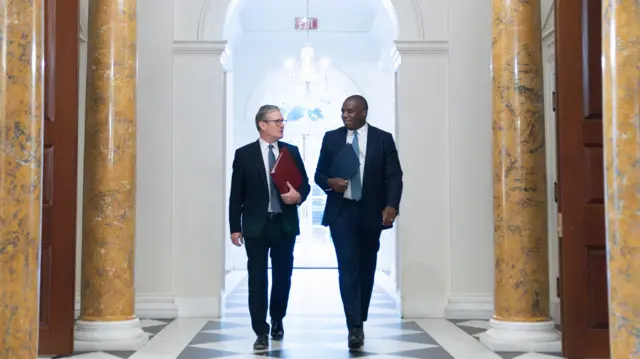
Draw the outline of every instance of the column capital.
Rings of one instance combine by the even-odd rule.
[[[175,54],[189,54],[208,55],[206,54],[215,55],[222,55],[227,49],[227,41],[183,41],[173,41],[173,50]]]
[[[447,54],[449,51],[449,42],[445,40],[412,41],[398,41],[393,42],[395,43],[395,48],[400,55],[415,55],[438,54]]]
[[[231,71],[232,65],[231,49],[227,41],[174,41],[173,46],[174,55],[189,55],[220,56],[220,63],[225,71]]]

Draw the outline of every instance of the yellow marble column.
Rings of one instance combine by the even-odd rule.
[[[7,0],[0,3],[0,49],[4,58],[0,65],[0,150],[0,334],[0,359],[29,359],[37,357],[39,312],[39,264],[41,237],[41,195],[43,136],[43,65],[42,61],[43,47],[43,1]]]
[[[607,236],[608,271],[609,273],[610,337],[611,359],[640,358],[640,174],[640,135],[639,130],[640,118],[640,4],[637,0],[603,0],[603,34],[602,38],[603,52],[604,133],[604,140]]]
[[[559,349],[559,335],[550,319],[548,258],[546,165],[545,160],[545,131],[543,97],[543,69],[541,39],[541,12],[539,0],[523,1],[492,0],[492,88],[493,106],[492,123],[493,135],[494,255],[495,261],[494,316],[489,329],[481,339],[486,344],[494,350],[530,350],[553,342]],[[533,332],[519,338],[518,334],[528,330]]]
[[[85,134],[83,228],[81,284],[81,311],[76,334],[76,349],[103,350],[127,349],[143,344],[143,333],[135,314],[134,268],[136,196],[136,86],[137,66],[136,21],[136,0],[91,0],[89,7],[88,53]],[[95,338],[95,330],[119,334]]]

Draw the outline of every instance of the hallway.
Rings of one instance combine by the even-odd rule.
[[[488,322],[483,320],[447,320],[443,319],[401,320],[396,313],[394,299],[380,286],[375,287],[370,313],[370,318],[365,327],[367,341],[362,351],[349,354],[346,344],[346,333],[337,282],[337,270],[295,270],[290,305],[285,324],[285,339],[281,342],[272,341],[270,349],[260,352],[252,353],[252,345],[255,338],[250,326],[246,300],[248,288],[246,278],[238,284],[227,298],[224,319],[190,318],[172,320],[142,319],[144,329],[152,338],[139,352],[79,353],[69,358],[82,359],[204,359],[222,358],[231,359],[256,358],[331,359],[355,358],[398,359],[405,358],[438,359],[559,359],[560,355],[509,353],[493,353],[478,342],[477,337],[487,326]]]

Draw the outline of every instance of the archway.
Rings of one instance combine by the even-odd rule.
[[[321,225],[326,195],[313,181],[321,143],[325,132],[342,126],[340,118],[340,107],[345,98],[356,93],[364,95],[370,102],[370,122],[374,125],[395,134],[395,118],[392,103],[389,99],[393,98],[393,78],[396,65],[390,51],[397,28],[395,13],[389,13],[385,1],[356,0],[341,8],[340,14],[333,14],[340,0],[294,0],[286,0],[273,4],[242,0],[230,3],[233,12],[228,13],[224,32],[228,36],[227,47],[233,67],[227,74],[227,98],[233,98],[233,103],[227,103],[227,129],[233,128],[233,144],[229,146],[231,133],[227,133],[228,153],[256,140],[254,117],[258,108],[265,103],[279,105],[288,121],[283,141],[294,144],[300,149],[311,184],[311,194],[299,209],[301,232],[297,238],[294,253],[294,269],[337,269],[337,260],[328,228]],[[394,283],[398,272],[395,265],[396,243],[395,229],[383,232],[378,264],[378,277],[384,277],[388,283]],[[226,262],[227,277],[236,278],[236,269],[245,273],[247,260],[245,250],[226,243]],[[294,17],[306,13],[319,19],[321,24],[318,31],[291,31]],[[316,71],[309,88],[296,81],[304,69]],[[231,173],[231,159],[227,158],[227,182]],[[300,275],[307,275],[304,270]]]
[[[450,213],[448,118],[448,1],[390,0],[395,12],[397,29],[388,31],[388,48],[380,47],[378,58],[389,58],[380,66],[395,69],[402,62],[394,78],[389,80],[396,88],[384,98],[373,103],[391,103],[393,117],[400,119],[392,130],[395,134],[405,175],[404,193],[400,217],[396,225],[401,244],[397,255],[401,262],[393,290],[402,293],[402,313],[410,317],[442,317],[450,289],[449,222]],[[226,206],[227,188],[211,191],[194,191],[205,183],[224,183],[228,153],[227,135],[228,98],[224,89],[242,76],[231,64],[238,53],[226,42],[234,37],[226,28],[225,19],[234,19],[234,12],[249,0],[214,1],[202,0],[177,5],[174,31],[176,35],[174,65],[174,119],[189,119],[189,127],[175,121],[174,154],[174,232],[175,243],[176,296],[190,298],[197,297],[198,308],[194,309],[196,301],[179,303],[182,312],[212,316],[221,314],[203,311],[205,301],[216,300],[219,306],[225,289],[223,259],[224,247],[228,240]],[[211,285],[197,288],[186,284],[193,278],[195,266],[210,272],[206,280]],[[193,177],[193,172],[186,171],[183,161],[193,161],[192,158],[202,158],[197,168],[199,177]],[[189,248],[211,247],[217,258],[212,258],[210,253],[195,256]],[[180,259],[183,254],[191,254],[189,261]],[[425,227],[433,240],[425,240]],[[383,1],[370,0],[384,9]],[[214,65],[222,58],[223,68]],[[217,154],[203,158],[204,152]],[[256,63],[263,60],[255,57]]]
[[[446,15],[447,2],[443,1],[432,9],[424,9],[419,0],[374,0],[385,10],[392,24],[393,30],[392,35],[394,40],[403,41],[422,41],[426,39],[427,27],[424,22],[424,18],[438,18]],[[191,19],[196,20],[197,24],[194,40],[203,41],[231,41],[241,29],[237,27],[239,9],[251,0],[224,0],[220,1],[206,0],[201,0],[200,7],[196,9],[199,13],[191,15]]]

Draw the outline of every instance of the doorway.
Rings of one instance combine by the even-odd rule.
[[[300,228],[301,232],[297,240],[294,252],[294,269],[309,268],[337,268],[337,261],[329,229],[321,224],[326,198],[326,194],[314,183],[313,179],[324,133],[314,133],[303,130],[301,134],[295,133],[291,135],[285,134],[284,141],[297,146],[300,151],[305,168],[311,183],[311,191],[307,199],[299,208]]]

